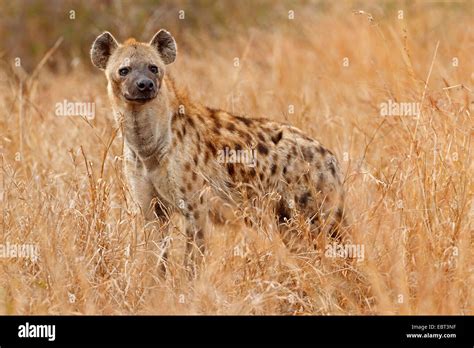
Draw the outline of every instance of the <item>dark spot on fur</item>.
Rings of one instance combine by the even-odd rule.
[[[186,119],[189,124],[191,127],[195,128],[195,124],[193,119],[191,117],[187,117],[187,119]]]
[[[275,174],[277,169],[277,165],[276,164],[272,164],[271,167],[271,174],[273,175]]]
[[[278,144],[278,143],[282,138],[283,132],[281,131],[276,134],[275,134],[271,137],[271,141],[272,140],[274,144]]]
[[[216,121],[217,120],[218,120],[217,114],[219,111],[219,110],[211,108],[208,108],[209,112],[209,117],[214,120],[215,123]]]
[[[311,193],[310,192],[306,192],[300,196],[298,201],[300,206],[302,207],[306,207],[307,204],[310,197],[311,197]]]
[[[232,178],[235,174],[235,170],[234,165],[233,163],[229,163],[228,165],[227,163],[227,171],[228,173]]]
[[[324,157],[326,155],[327,151],[324,147],[320,146],[317,148],[317,149],[320,154]]]
[[[216,126],[214,127],[213,128],[213,132],[218,135],[220,135],[220,129]]]
[[[198,154],[194,155],[193,160],[196,166],[197,164],[198,166],[199,159],[198,155],[196,155]]]
[[[276,213],[278,217],[279,223],[284,223],[287,221],[286,220],[290,219],[291,215],[290,211],[289,210],[286,206],[283,199],[282,200],[281,199],[277,205],[276,212]]]
[[[199,213],[200,212],[196,211],[194,213],[194,217],[197,221],[199,218]]]
[[[174,113],[172,117],[171,122],[173,125],[178,119],[179,115],[176,113]]]
[[[323,192],[324,184],[325,184],[325,180],[324,173],[320,172],[318,175],[319,180],[318,181],[317,186],[317,190],[321,192]]]
[[[257,133],[259,139],[264,142],[265,140],[265,139],[264,135],[260,132],[258,132],[258,135]]]
[[[213,108],[211,107],[207,107],[208,110],[211,115],[215,113],[220,111],[220,109]]]
[[[259,143],[258,142],[257,149],[260,154],[267,155],[268,153],[268,149],[263,143]]]
[[[237,134],[242,138],[244,138],[247,143],[251,143],[252,139],[252,138],[249,133],[246,132],[240,129],[237,129]]]
[[[197,239],[201,239],[201,241],[204,237],[204,233],[202,229],[198,229],[195,234]],[[200,248],[201,252],[203,251],[203,246],[198,247]]]
[[[235,150],[238,151],[242,150],[242,146],[240,144],[236,144],[235,146]]]
[[[255,176],[256,174],[256,170],[253,168],[251,168],[249,172],[249,173],[251,176]]]
[[[283,174],[286,174],[287,173],[287,169],[286,165],[283,169]]]
[[[264,179],[264,174],[262,171],[259,175],[260,180],[263,181]]]
[[[208,141],[207,140],[206,144],[212,155],[216,155],[216,148],[214,144],[212,142]]]
[[[252,124],[253,123],[251,119],[245,117],[237,116],[236,117],[239,121],[243,123],[247,126],[251,126]]]
[[[191,167],[190,163],[188,162],[187,162],[184,167],[186,171],[190,171]]]
[[[233,182],[226,180],[224,182],[225,186],[229,189],[233,189],[235,188],[235,184]]]
[[[310,148],[309,147],[305,147],[304,146],[303,151],[304,160],[310,162],[313,160],[314,156],[314,155]]]
[[[229,122],[226,127],[228,130],[232,132],[235,131],[236,128],[234,123]]]
[[[195,181],[196,181],[197,177],[197,173],[193,171],[192,176],[192,180]]]
[[[336,177],[336,171],[333,160],[326,162],[326,166],[330,171],[333,177]]]

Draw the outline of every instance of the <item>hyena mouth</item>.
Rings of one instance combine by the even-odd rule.
[[[155,99],[156,95],[151,96],[147,97],[139,96],[141,97],[132,97],[125,95],[124,94],[125,99],[130,102],[134,102],[136,103],[143,104],[152,100]]]

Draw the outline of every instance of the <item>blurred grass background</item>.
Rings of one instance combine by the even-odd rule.
[[[387,18],[393,18],[402,7],[406,18],[415,18],[420,14],[429,11],[433,20],[426,27],[411,33],[416,41],[428,43],[436,35],[442,34],[442,27],[450,23],[463,20],[473,15],[473,1],[362,1],[341,0],[337,1],[311,0],[292,1],[288,0],[238,0],[168,0],[164,1],[142,0],[93,0],[89,1],[69,0],[24,0],[16,1],[0,0],[0,34],[3,39],[0,45],[0,57],[9,60],[20,56],[24,68],[30,72],[44,55],[61,36],[64,40],[58,53],[47,62],[51,69],[68,69],[58,63],[67,62],[89,61],[89,47],[94,38],[105,29],[112,32],[120,41],[132,36],[144,40],[151,37],[158,29],[165,28],[172,32],[179,40],[179,49],[188,49],[199,55],[199,46],[192,41],[204,33],[212,40],[230,40],[238,32],[239,36],[248,35],[254,29],[270,32],[275,28],[286,26],[288,30],[302,33],[306,21],[310,21],[314,24],[329,14],[335,23],[352,10],[363,10],[373,15],[381,24]],[[288,25],[288,11],[295,11],[295,21]],[[329,20],[327,29],[328,32],[332,31]],[[183,13],[179,11],[184,11],[184,19],[180,19]],[[442,12],[442,16],[435,15]]]

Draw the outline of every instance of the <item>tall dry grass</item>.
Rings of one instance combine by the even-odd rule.
[[[351,243],[364,246],[365,257],[359,261],[325,257],[324,245],[331,242],[320,236],[318,247],[308,246],[305,222],[292,221],[293,249],[283,244],[271,212],[266,207],[271,195],[256,202],[247,202],[226,225],[208,230],[208,248],[204,265],[195,279],[189,279],[183,267],[184,240],[181,220],[174,216],[164,229],[170,229],[169,247],[171,251],[166,278],[160,278],[161,246],[156,243],[157,226],[145,225],[129,192],[122,170],[122,138],[117,134],[106,95],[105,79],[99,71],[91,72],[86,61],[66,65],[66,73],[56,73],[41,65],[34,74],[12,64],[12,59],[4,56],[0,77],[0,192],[1,226],[0,243],[32,243],[38,245],[40,256],[36,262],[21,258],[0,258],[0,314],[473,314],[473,187],[472,136],[473,76],[472,51],[474,42],[468,1],[461,10],[434,3],[420,3],[407,9],[403,3],[394,3],[395,11],[373,5],[346,2],[327,11],[315,11],[310,3],[300,3],[293,21],[286,19],[286,11],[271,30],[256,27],[236,32],[234,37],[182,31],[176,39],[188,42],[170,71],[180,86],[187,89],[194,100],[249,116],[263,116],[292,123],[335,151],[344,170]],[[91,122],[79,117],[56,117],[55,104],[64,100],[95,103],[96,115]],[[380,102],[422,102],[420,117],[381,117]],[[397,19],[397,8],[405,9],[404,20]],[[62,52],[60,43],[51,56]],[[251,217],[253,226],[243,223]],[[460,62],[453,67],[454,56]]]

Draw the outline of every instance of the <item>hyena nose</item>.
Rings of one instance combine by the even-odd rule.
[[[136,82],[139,91],[150,91],[154,90],[155,86],[154,82],[150,79],[142,79]]]

